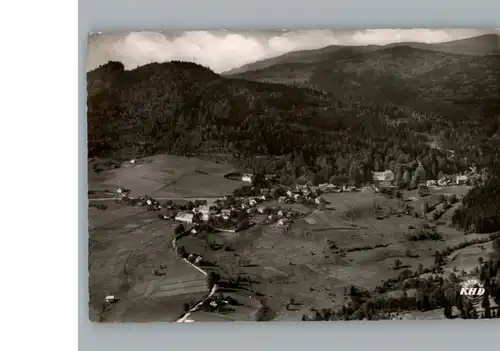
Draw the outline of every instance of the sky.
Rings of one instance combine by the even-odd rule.
[[[87,70],[91,70],[111,60],[122,62],[127,70],[152,62],[162,62],[174,60],[192,61],[208,67],[218,74],[255,61],[277,56],[291,51],[317,49],[332,45],[364,45],[377,44],[381,45],[399,42],[419,42],[432,43],[456,40],[494,32],[494,30],[464,29],[384,29],[338,30],[325,29],[327,30],[281,30],[259,31],[221,31],[154,32],[93,33],[89,36]]]

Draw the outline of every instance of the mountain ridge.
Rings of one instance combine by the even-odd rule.
[[[266,68],[278,64],[285,63],[316,62],[328,59],[328,56],[344,49],[350,49],[358,53],[374,51],[399,46],[408,46],[453,54],[476,55],[500,55],[500,36],[497,34],[485,34],[479,36],[440,43],[403,42],[383,45],[331,45],[318,49],[293,51],[282,55],[250,63],[234,69],[223,72],[220,75],[229,76]],[[475,53],[470,51],[475,49]]]
[[[498,112],[500,99],[500,55],[468,55],[431,50],[406,44],[384,46],[382,49],[360,52],[354,49],[340,49],[330,55],[328,59],[307,63],[282,63],[258,70],[231,75],[225,77],[301,86],[332,93],[341,100],[349,99],[362,100],[374,100],[380,103],[389,103],[413,108],[422,113],[438,114],[444,117],[463,118],[472,113],[477,119],[479,115],[491,116]],[[483,36],[474,38],[480,42],[489,41],[497,36]],[[465,41],[455,41],[445,44],[454,46]],[[466,43],[477,42],[469,39]]]

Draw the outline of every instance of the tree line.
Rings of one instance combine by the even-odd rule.
[[[453,224],[462,229],[469,232],[487,233],[500,230],[500,172],[495,172],[493,176],[484,184],[473,188],[465,195],[462,201],[462,206],[456,210],[452,218]]]

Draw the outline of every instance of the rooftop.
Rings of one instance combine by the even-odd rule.
[[[193,216],[193,214],[192,213],[180,212],[176,215],[176,218],[192,218]]]

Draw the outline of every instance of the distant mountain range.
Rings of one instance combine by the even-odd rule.
[[[304,50],[291,52],[278,56],[251,63],[222,73],[222,75],[228,76],[241,74],[245,72],[261,70],[279,64],[310,64],[331,59],[337,59],[339,55],[342,56],[359,53],[364,53],[400,46],[407,46],[412,48],[421,49],[446,53],[478,56],[483,55],[500,55],[500,36],[495,34],[487,34],[476,37],[440,43],[434,43],[430,44],[418,42],[404,42],[385,45],[347,46],[340,46],[334,45],[314,50]]]
[[[341,100],[354,99],[358,101],[370,100],[415,108],[421,112],[449,115],[466,114],[491,114],[498,109],[500,102],[500,35],[484,35],[478,37],[437,44],[413,43],[402,43],[379,46],[332,46],[317,50],[292,52],[275,58],[261,61],[242,67],[235,73],[224,73],[225,77],[305,87],[332,93]]]

